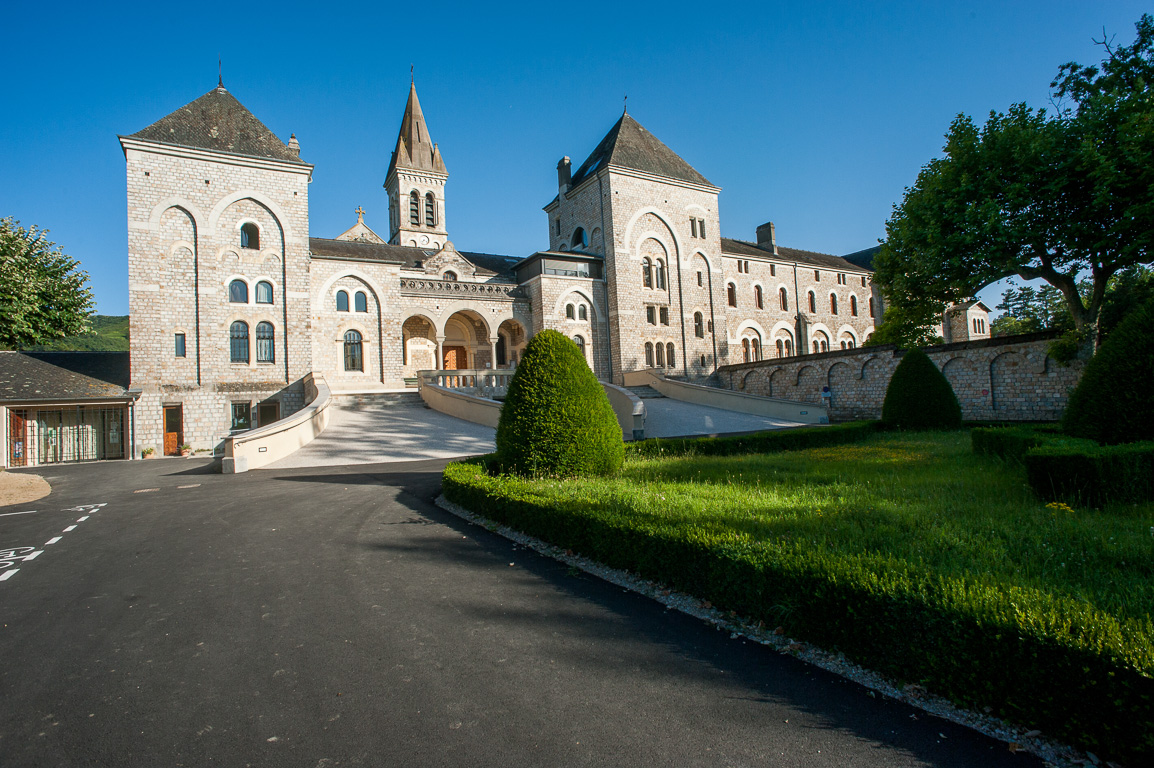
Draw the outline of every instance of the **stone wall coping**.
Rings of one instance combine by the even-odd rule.
[[[906,351],[892,344],[872,346],[862,346],[851,349],[840,349],[780,358],[765,358],[761,360],[724,365],[717,368],[718,373],[730,373],[774,365],[785,365],[801,363],[813,360],[825,360],[873,354],[879,356],[889,355],[895,357],[903,357]],[[1052,330],[1009,336],[1001,336],[951,343],[919,348],[928,355],[964,350],[1032,343],[1056,338],[1058,334]]]
[[[501,402],[460,392],[423,380],[420,389],[421,397],[429,407],[441,413],[485,426],[496,428],[500,419]]]

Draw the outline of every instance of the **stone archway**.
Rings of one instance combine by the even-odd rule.
[[[492,366],[492,352],[489,342],[489,333],[487,324],[479,314],[471,310],[461,310],[452,314],[444,324],[443,335],[440,339],[441,349],[439,364],[440,368],[448,370],[473,369],[481,369]]]
[[[403,377],[408,378],[417,377],[417,372],[423,370],[434,370],[438,368],[437,355],[436,328],[432,320],[422,315],[413,315],[406,319],[402,326],[402,359]]]
[[[496,346],[496,368],[513,368],[519,360],[527,343],[527,335],[524,326],[518,321],[514,319],[505,319],[498,328],[498,338]]]

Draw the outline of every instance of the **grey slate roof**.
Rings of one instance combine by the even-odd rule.
[[[762,258],[775,258],[785,261],[791,261],[819,268],[860,273],[869,269],[850,262],[839,256],[779,246],[776,256],[771,250],[762,248],[751,242],[721,237],[722,253],[734,255],[744,255]]]
[[[259,120],[223,87],[218,87],[131,136],[136,139],[262,158],[307,165]]]
[[[447,170],[438,148],[432,141],[417,95],[414,82],[411,87],[401,125],[396,146],[392,155],[386,177],[387,179],[397,167],[448,174]]]
[[[571,184],[575,187],[606,165],[616,165],[674,179],[713,187],[708,180],[642,126],[629,113],[624,113],[572,177]]]
[[[881,249],[881,245],[878,245],[849,254],[842,258],[862,268],[872,270],[872,263],[874,258]]]
[[[50,402],[96,399],[127,399],[130,370],[128,352],[32,352],[0,351],[0,401],[9,402],[39,401]]]
[[[316,256],[340,259],[345,258],[360,259],[399,264],[406,268],[417,268],[417,262],[425,262],[437,254],[437,250],[429,250],[416,247],[320,238],[309,238],[310,252]],[[517,263],[518,259],[506,256],[468,252],[457,252],[475,266],[479,275],[486,276],[500,275],[513,278],[513,265]]]

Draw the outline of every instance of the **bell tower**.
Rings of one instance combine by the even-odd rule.
[[[437,146],[431,139],[420,105],[414,82],[411,86],[395,149],[392,155],[384,186],[388,194],[390,215],[390,244],[419,247],[434,250],[440,249],[448,240],[445,218],[445,189],[448,173]]]

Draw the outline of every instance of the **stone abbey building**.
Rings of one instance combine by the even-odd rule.
[[[722,238],[717,188],[625,112],[576,170],[567,156],[557,165],[558,195],[546,205],[549,248],[523,258],[457,249],[448,234],[447,169],[412,86],[384,181],[389,207],[388,239],[369,229],[359,208],[357,224],[333,239],[311,236],[307,194],[313,166],[303,160],[295,134],[284,144],[221,85],[135,134],[120,137],[127,168],[131,375],[138,445],[173,453],[184,443],[211,448],[229,433],[270,423],[303,407],[307,374],[321,374],[335,394],[383,392],[411,385],[420,370],[514,367],[529,337],[550,327],[575,340],[599,378],[620,383],[624,372],[653,367],[692,381],[707,378],[719,365],[856,347],[870,334],[882,310],[867,263],[777,245],[773,223],[760,226],[753,241]]]

